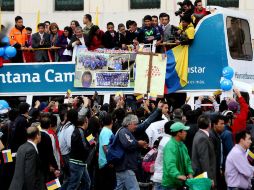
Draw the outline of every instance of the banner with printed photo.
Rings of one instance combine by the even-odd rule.
[[[85,51],[81,51],[77,54],[77,58],[75,70],[75,74],[74,87],[89,88],[119,88],[117,87],[127,88],[134,87],[130,83],[130,70],[131,72],[130,63],[130,54],[119,54],[101,53]]]

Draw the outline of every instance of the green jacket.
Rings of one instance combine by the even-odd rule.
[[[178,142],[174,139],[176,138],[171,138],[171,139],[167,144],[164,149],[163,158],[163,174],[162,185],[166,187],[177,188],[181,187],[183,184],[177,177],[181,175],[185,175],[186,176],[190,174],[193,174],[193,170],[191,164],[191,160],[188,154],[188,151],[186,147],[183,142]]]
[[[86,36],[88,36],[92,26],[93,26],[93,24],[92,22],[90,26],[85,26],[83,29],[83,34]]]

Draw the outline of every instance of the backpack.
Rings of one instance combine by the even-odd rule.
[[[116,165],[117,164],[121,162],[124,157],[124,152],[125,154],[124,150],[118,140],[119,138],[119,134],[118,136],[119,131],[123,128],[121,127],[117,132],[115,136],[113,135],[111,136],[109,145],[108,146],[108,151],[106,155],[107,163],[110,164]]]
[[[158,147],[160,143],[160,142],[162,139],[162,137],[159,137],[154,143],[154,147],[147,153],[143,159],[142,163],[142,167],[145,172],[153,174],[155,169],[154,167],[156,158],[157,158],[158,152]]]
[[[145,156],[143,159],[142,163],[142,167],[145,172],[150,173],[154,173],[154,167],[156,158],[158,153],[158,149],[156,148],[152,148]]]

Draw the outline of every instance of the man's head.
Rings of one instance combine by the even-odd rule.
[[[203,7],[202,4],[202,0],[196,0],[194,4],[196,8],[200,11],[202,11]]]
[[[41,134],[38,127],[34,126],[31,126],[27,128],[27,136],[28,140],[30,140],[34,142],[36,144],[38,144],[41,140]]]
[[[183,28],[186,28],[192,21],[191,17],[187,15],[184,15],[181,20],[181,21]]]
[[[75,125],[77,123],[78,119],[78,112],[76,110],[72,109],[68,111],[67,114],[67,121],[68,121]]]
[[[137,23],[135,21],[131,21],[129,24],[130,30],[131,32],[135,32],[137,29]]]
[[[15,19],[15,24],[18,28],[22,28],[23,26],[23,18],[20,16],[16,16]]]
[[[49,117],[47,116],[45,116],[41,118],[40,123],[41,123],[41,127],[42,129],[46,129],[46,130],[50,128],[50,126],[51,122]]]
[[[108,22],[107,25],[107,31],[111,33],[115,32],[114,31],[114,24],[112,22]]]
[[[22,114],[27,114],[29,110],[30,105],[28,103],[22,102],[21,104],[20,102],[19,109],[19,113]]]
[[[170,18],[168,14],[164,13],[165,14],[161,15],[161,20],[160,18],[162,25],[164,25],[165,26],[169,24],[170,20]]]
[[[126,32],[125,25],[121,23],[118,25],[118,30],[121,34],[125,34]]]
[[[122,123],[123,126],[127,128],[130,132],[134,132],[136,130],[138,122],[138,117],[136,115],[130,114],[128,115],[124,118],[124,119]]]
[[[85,130],[87,130],[88,126],[88,121],[89,121],[87,117],[86,116],[82,116],[78,118],[77,125],[78,126],[84,129]]]
[[[146,15],[144,18],[144,25],[147,27],[151,27],[152,23],[152,17],[150,15]]]
[[[113,123],[113,120],[111,114],[107,113],[102,119],[102,122],[104,126],[108,126],[112,127]]]
[[[162,20],[163,16],[167,13],[164,12],[162,13],[160,13],[159,16],[159,21],[161,25],[163,25]]]
[[[208,130],[211,126],[211,122],[210,118],[206,115],[201,115],[200,117],[199,115],[198,122],[197,123],[199,128],[204,130]]]
[[[187,133],[187,129],[188,131],[190,127],[185,126],[182,122],[177,122],[173,124],[172,124],[170,128],[171,132],[171,135],[176,138],[180,141],[184,141],[186,139]]]
[[[38,32],[40,33],[44,33],[45,31],[45,24],[43,23],[39,23],[37,27],[38,27]]]
[[[184,0],[183,2],[183,6],[184,12],[185,12],[192,9],[193,5],[191,1],[189,0]]]
[[[179,109],[175,109],[173,113],[173,119],[182,120],[183,118],[183,113],[182,109],[178,108]]]
[[[220,134],[224,131],[225,121],[224,122],[225,118],[223,115],[216,115],[212,120],[212,124],[213,128],[216,133]]]
[[[92,21],[92,16],[90,14],[86,14],[85,16],[84,14],[83,22],[85,25],[90,24]]]
[[[236,144],[238,144],[244,148],[245,150],[249,149],[252,142],[251,137],[251,135],[249,131],[243,130],[245,131],[242,131],[236,134],[235,138]]]
[[[168,115],[169,107],[166,101],[160,101],[163,103],[162,110],[162,114],[167,115]]]
[[[75,28],[75,34],[77,38],[82,38],[83,34],[82,32],[82,28],[79,26]]]
[[[176,122],[172,121],[167,121],[169,122],[165,123],[164,128],[164,132],[169,135],[171,134],[171,130],[170,127]]]
[[[32,34],[32,29],[33,28],[29,27],[24,28],[26,29],[28,37],[29,36],[33,35]]]
[[[158,26],[158,16],[154,15],[152,17],[152,25],[154,26]]]

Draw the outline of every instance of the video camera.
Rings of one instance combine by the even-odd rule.
[[[183,3],[184,2],[179,2],[176,4],[180,6],[179,10],[175,12],[175,15],[178,16],[184,12]]]

